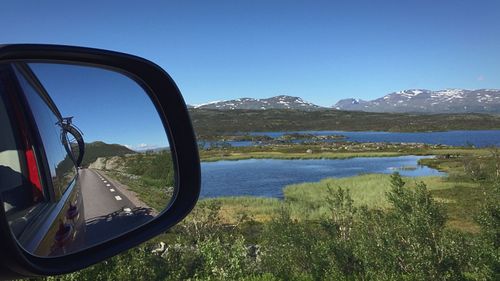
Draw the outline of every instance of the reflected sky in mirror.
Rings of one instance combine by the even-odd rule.
[[[92,67],[71,65],[71,67],[59,64],[37,63],[29,63],[30,66],[44,86],[60,110],[63,117],[75,116],[73,123],[83,131],[86,142],[101,141],[108,143],[115,143],[123,145],[133,150],[140,151],[151,149],[156,149],[168,147],[168,142],[165,134],[158,133],[165,131],[151,101],[145,94],[143,89],[134,81],[128,77],[116,72]],[[132,129],[140,128],[140,134]]]

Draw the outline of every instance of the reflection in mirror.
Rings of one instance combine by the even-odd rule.
[[[101,68],[69,64],[18,62],[0,66],[0,123],[7,133],[0,138],[0,177],[3,181],[0,189],[4,207],[13,233],[23,248],[37,256],[56,256],[70,253],[98,244],[127,232],[149,221],[167,208],[174,193],[174,168],[167,136],[157,111],[146,92],[132,79],[120,73]]]

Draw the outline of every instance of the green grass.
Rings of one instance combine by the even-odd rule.
[[[252,219],[258,221],[269,221],[276,213],[282,205],[283,201],[276,198],[271,198],[247,196],[241,196],[239,197],[225,197],[205,199],[201,201],[212,202],[221,202],[221,207],[220,214],[225,221],[229,223],[234,223],[239,220],[243,216],[247,216]]]
[[[437,190],[433,191],[431,194],[440,201],[445,202],[448,216],[447,225],[459,229],[475,233],[479,232],[479,227],[475,221],[476,217],[479,213],[485,202],[486,196],[486,190],[490,189],[491,187],[478,184],[473,184],[472,189],[469,182],[469,184],[457,184],[453,189]]]
[[[366,205],[370,208],[376,208],[385,209],[390,206],[385,195],[390,189],[390,175],[380,174],[369,174],[358,176],[338,179],[330,178],[322,180],[318,182],[298,184],[285,187],[284,192],[286,202],[290,203],[295,213],[309,219],[316,219],[328,214],[329,210],[325,207],[328,194],[328,188],[336,188],[341,187],[349,190],[356,206]],[[456,190],[460,190],[466,194],[474,192],[478,185],[473,183],[451,181],[445,177],[430,176],[428,177],[405,177],[404,180],[408,188],[413,188],[419,182],[424,182],[433,195],[436,201],[443,203],[456,218],[460,217],[457,212],[469,209],[467,206],[471,202],[463,197],[451,196]],[[472,217],[468,216],[464,221],[471,222]]]
[[[285,199],[296,204],[314,205],[325,205],[328,194],[328,188],[334,188],[341,187],[345,189],[349,189],[352,197],[356,205],[366,205],[370,207],[386,208],[388,204],[385,199],[385,194],[390,188],[390,175],[382,174],[368,174],[364,175],[344,178],[332,178],[324,179],[319,182],[306,183],[291,185],[284,188]],[[427,182],[440,183],[439,187],[444,188],[450,188],[441,186],[441,180],[437,177],[421,177],[419,178],[405,178],[405,181],[410,185],[419,180]]]
[[[329,178],[316,182],[291,185],[284,188],[284,200],[272,198],[250,197],[230,197],[207,199],[202,201],[217,201],[221,203],[221,215],[227,223],[234,223],[243,215],[247,215],[257,221],[265,222],[276,216],[281,207],[286,205],[290,210],[293,217],[300,220],[317,220],[326,217],[330,212],[327,206],[328,189],[341,187],[349,190],[356,206],[366,205],[370,208],[385,209],[390,207],[385,194],[390,190],[390,175],[382,174],[369,174],[344,178]],[[478,184],[471,182],[457,182],[445,177],[431,176],[427,177],[404,177],[407,188],[414,188],[417,182],[424,182],[427,186],[436,201],[443,204],[447,210],[450,218],[448,224],[452,227],[472,232],[476,232],[478,228],[474,221],[474,216],[485,198]]]

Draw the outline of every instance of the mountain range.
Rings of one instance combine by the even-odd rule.
[[[352,98],[340,100],[332,107],[341,110],[356,111],[379,112],[416,113],[467,113],[471,112],[478,113],[500,113],[500,90],[496,89],[482,89],[476,90],[454,89],[450,89],[434,91],[423,89],[411,89],[388,94],[380,98],[368,101]]]
[[[245,98],[241,98],[233,100],[223,101],[216,101],[198,105],[194,106],[194,108],[205,109],[214,109],[225,110],[240,109],[255,110],[278,109],[289,109],[310,110],[314,110],[323,108],[319,106],[303,100],[299,97],[296,97],[284,95],[277,96],[265,99]]]
[[[350,98],[340,100],[330,108],[348,111],[384,112],[391,113],[500,113],[500,89],[481,89],[477,90],[455,89],[448,89],[435,91],[423,89],[410,89],[388,94],[380,98],[372,100],[365,100]],[[245,98],[223,101],[216,101],[188,107],[198,109],[208,109],[229,110],[240,109],[253,110],[284,109],[303,110],[308,111],[324,109],[330,109],[303,100],[303,98],[284,95],[277,96],[265,99]]]

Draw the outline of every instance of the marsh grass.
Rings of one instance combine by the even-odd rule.
[[[330,215],[331,211],[328,207],[327,199],[331,189],[336,189],[340,187],[349,191],[356,207],[365,206],[371,209],[380,209],[385,210],[391,207],[386,195],[391,189],[390,181],[391,175],[383,174],[368,174],[344,178],[329,178],[316,182],[291,185],[284,188],[284,199],[253,197],[227,197],[206,199],[202,201],[221,202],[221,215],[227,223],[234,223],[244,215],[259,222],[266,222],[275,217],[281,208],[286,207],[294,219],[303,220],[320,220]],[[430,176],[428,177],[407,177],[403,178],[408,189],[415,189],[418,183],[422,182],[426,185],[436,201],[444,205],[448,212],[449,218],[447,225],[451,227],[475,233],[479,228],[474,221],[474,217],[484,197],[478,184],[471,182],[457,182],[446,177]]]
[[[240,197],[226,197],[205,199],[201,200],[208,203],[219,202],[221,203],[220,216],[228,223],[235,223],[244,216],[246,216],[250,219],[262,222],[269,221],[276,213],[283,204],[282,200],[275,198],[271,198],[247,196],[242,196]]]

